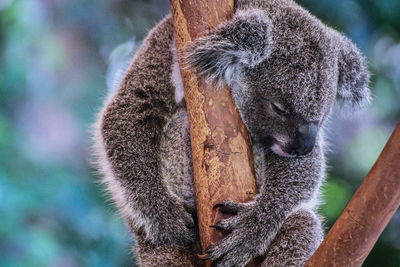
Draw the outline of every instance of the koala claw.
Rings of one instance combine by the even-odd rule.
[[[199,259],[203,260],[207,260],[211,259],[211,256],[208,254],[204,254],[200,255],[201,254],[197,255]]]
[[[220,212],[225,214],[236,215],[237,213],[245,208],[246,204],[240,203],[236,203],[232,201],[228,201],[224,202],[218,203],[213,206],[213,209],[219,208],[219,210]]]
[[[254,202],[245,204],[229,201],[215,205],[220,208],[221,212],[226,211],[231,214],[235,212],[236,215],[220,221],[211,227],[221,231],[231,231],[228,235],[218,243],[212,245],[205,250],[205,255],[202,255],[202,259],[213,259],[212,267],[244,266],[255,258],[265,253],[272,238],[272,228],[268,223],[268,218],[260,218],[257,206]]]
[[[211,225],[208,227],[215,228],[217,230],[223,230],[223,228],[222,228],[217,225]]]

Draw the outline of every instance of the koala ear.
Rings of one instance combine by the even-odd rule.
[[[267,58],[271,51],[271,24],[263,10],[246,10],[237,12],[232,20],[222,24],[211,34],[196,40],[187,47],[185,53],[185,63],[195,69],[198,75],[207,76],[210,81],[219,84],[226,84],[230,85],[239,78],[240,69],[245,66],[250,68],[255,66]]]
[[[361,107],[369,103],[370,99],[370,92],[368,86],[370,77],[365,58],[363,56],[359,50],[350,40],[343,36],[340,36],[340,48],[338,62],[338,66],[339,74],[338,81],[337,98],[338,102],[354,109]]]

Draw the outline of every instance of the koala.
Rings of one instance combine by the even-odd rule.
[[[230,86],[234,101],[251,136],[255,165],[258,193],[253,202],[243,204],[230,201],[218,204],[220,211],[232,215],[212,227],[229,233],[224,239],[206,249],[204,259],[213,259],[213,266],[244,266],[256,258],[263,260],[260,266],[303,266],[324,238],[321,219],[317,212],[320,195],[320,188],[325,176],[324,139],[324,125],[335,103],[347,106],[349,110],[357,109],[369,102],[369,75],[366,63],[358,48],[342,34],[326,26],[292,0],[236,0],[234,17],[187,46],[185,50],[185,62],[201,76],[217,86],[224,83]],[[109,97],[99,115],[95,129],[95,148],[104,183],[135,239],[135,254],[140,266],[202,266],[202,260],[196,256],[201,253],[197,226],[188,117],[183,94],[183,87],[177,60],[171,17],[167,15],[148,35],[134,57],[117,91]]]

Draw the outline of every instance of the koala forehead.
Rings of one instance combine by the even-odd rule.
[[[273,25],[271,32],[272,38],[271,55],[254,68],[246,68],[245,85],[256,96],[269,98],[280,103],[289,111],[307,121],[319,121],[328,113],[336,95],[338,70],[337,69],[337,51],[331,30],[303,9],[292,8],[278,12],[272,12],[271,20]]]

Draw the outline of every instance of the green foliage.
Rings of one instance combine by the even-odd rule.
[[[351,187],[348,184],[341,180],[335,179],[332,176],[331,179],[325,184],[323,188],[324,196],[324,201],[320,208],[321,213],[324,215],[330,224],[339,216],[347,204],[350,199],[352,195]]]

